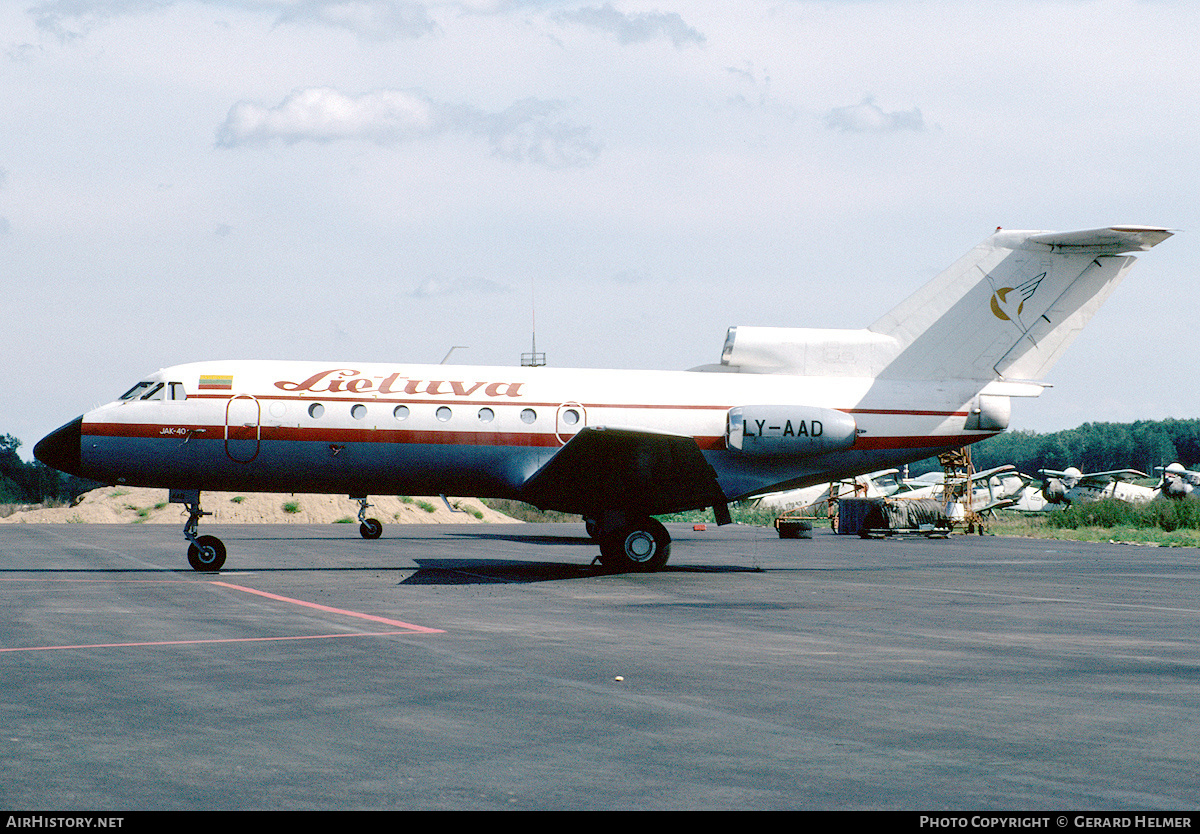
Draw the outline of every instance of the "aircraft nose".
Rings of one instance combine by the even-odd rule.
[[[33,451],[36,459],[57,470],[81,477],[81,430],[83,417],[81,416],[46,436],[36,444]]]

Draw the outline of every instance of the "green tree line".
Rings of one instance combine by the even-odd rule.
[[[69,501],[78,495],[101,485],[96,482],[61,473],[36,461],[30,463],[24,462],[16,452],[22,445],[20,440],[6,433],[0,437],[0,504],[27,503],[41,503],[47,501]]]
[[[1193,470],[1200,468],[1200,419],[1169,419],[1160,421],[1138,421],[1131,423],[1086,423],[1074,429],[1042,434],[1031,431],[1006,432],[971,446],[973,464],[977,471],[1008,464],[1014,465],[1019,471],[1032,475],[1043,469],[1062,470],[1073,465],[1085,473],[1128,468],[1136,469],[1153,476],[1155,468],[1178,462]],[[912,474],[941,469],[935,459],[912,465]]]

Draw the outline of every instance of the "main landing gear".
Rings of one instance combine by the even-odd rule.
[[[671,538],[665,527],[658,521],[650,517],[631,518],[615,517],[594,519],[585,517],[585,528],[590,536],[599,542],[601,552],[599,558],[600,563],[609,570],[647,572],[660,570],[667,562],[670,554]]]
[[[169,501],[173,503],[182,503],[190,514],[183,530],[184,536],[189,541],[188,562],[194,570],[202,572],[215,572],[220,570],[226,559],[226,548],[222,541],[216,537],[207,535],[203,536],[198,535],[198,526],[200,517],[213,514],[201,510],[199,490],[169,490]]]
[[[352,500],[357,500],[359,504],[358,519],[360,523],[359,531],[361,536],[365,539],[376,539],[380,537],[382,533],[383,527],[382,523],[378,520],[374,518],[366,518],[366,511],[371,505],[368,503],[367,496],[358,496],[352,495],[348,497]]]

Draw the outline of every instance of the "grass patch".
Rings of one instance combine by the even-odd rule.
[[[1075,504],[1048,516],[1047,522],[1050,526],[1062,529],[1077,529],[1084,527],[1155,529],[1167,532],[1182,530],[1200,530],[1200,501],[1159,498],[1143,504],[1133,504],[1111,499],[1104,499],[1096,502]]]
[[[240,504],[246,500],[245,496],[239,496],[235,496],[230,499],[231,503]]]
[[[432,513],[436,512],[436,507],[429,502],[421,501],[416,502],[416,506],[428,513]]]
[[[286,513],[293,514],[299,513],[301,510],[300,502],[296,501],[291,501],[283,504],[282,508]]]
[[[728,505],[732,521],[737,524],[753,526],[773,527],[776,518],[783,514],[779,509],[760,509],[751,502],[736,502]],[[663,522],[702,523],[716,523],[715,516],[711,508],[700,510],[695,510],[655,516],[659,520]],[[820,509],[822,517],[826,507],[822,505]],[[815,509],[812,514],[816,515]]]
[[[580,518],[579,514],[571,514],[554,511],[544,511],[524,502],[507,499],[481,499],[482,503],[491,509],[518,520],[533,523],[572,522],[579,522]]]
[[[1181,519],[1186,522],[1200,507],[1179,505],[1200,505],[1200,502],[1157,500],[1139,506],[1107,499],[1097,502],[1075,505],[1064,510],[1040,514],[1026,514],[1000,511],[987,525],[988,533],[995,535],[1093,542],[1125,542],[1150,545],[1200,547],[1200,529],[1181,525]]]
[[[355,519],[348,516],[337,519],[332,523],[339,524],[349,524],[353,523]]]

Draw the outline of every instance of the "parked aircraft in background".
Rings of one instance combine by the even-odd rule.
[[[827,502],[831,495],[831,487],[835,488],[836,494],[841,497],[887,497],[903,488],[897,479],[898,469],[892,468],[853,477],[831,484],[820,484],[798,489],[766,494],[756,499],[755,507],[762,509],[782,511]]]
[[[1197,487],[1200,487],[1200,472],[1187,470],[1180,464],[1176,462],[1164,468],[1156,468],[1156,472],[1161,470],[1162,474],[1158,489],[1163,496],[1171,498],[1181,498],[1196,495]]]
[[[1080,502],[1090,502],[1106,498],[1113,498],[1133,503],[1147,502],[1157,495],[1157,489],[1128,483],[1129,480],[1150,477],[1137,470],[1127,469],[1093,473],[1082,473],[1076,467],[1070,467],[1065,470],[1043,470],[1039,473],[1043,479],[1042,493],[1047,502],[1054,505],[1067,505]]]
[[[1045,374],[1136,261],[1128,252],[1147,250],[1173,234],[1164,228],[1120,226],[1076,232],[999,231],[863,331],[731,327],[719,363],[682,372],[269,361],[215,361],[175,366],[148,375],[119,399],[72,420],[36,444],[35,456],[52,467],[100,482],[168,488],[171,500],[187,507],[188,560],[196,570],[219,570],[227,550],[217,537],[199,534],[202,490],[329,492],[358,498],[361,535],[376,538],[383,527],[365,514],[370,493],[447,494],[518,499],[542,508],[582,514],[599,543],[602,564],[615,569],[657,569],[667,561],[671,537],[654,515],[712,505],[719,522],[729,521],[726,502],[845,478],[929,457],[994,435],[1008,427],[1011,397],[1038,396]]]
[[[1016,471],[1014,466],[1006,465],[973,474],[969,479],[957,479],[950,484],[961,484],[963,480],[970,480],[970,509],[977,513],[1010,507],[1018,501],[1025,488],[1033,479]],[[931,498],[940,499],[944,494],[946,483],[942,472],[932,472],[917,479],[910,479],[903,482],[904,489],[897,494],[898,498]]]
[[[1031,513],[1043,512],[1053,508],[1045,499],[1040,484],[1030,483],[1024,487],[1017,496],[1015,501],[1006,508],[1013,511]]]

